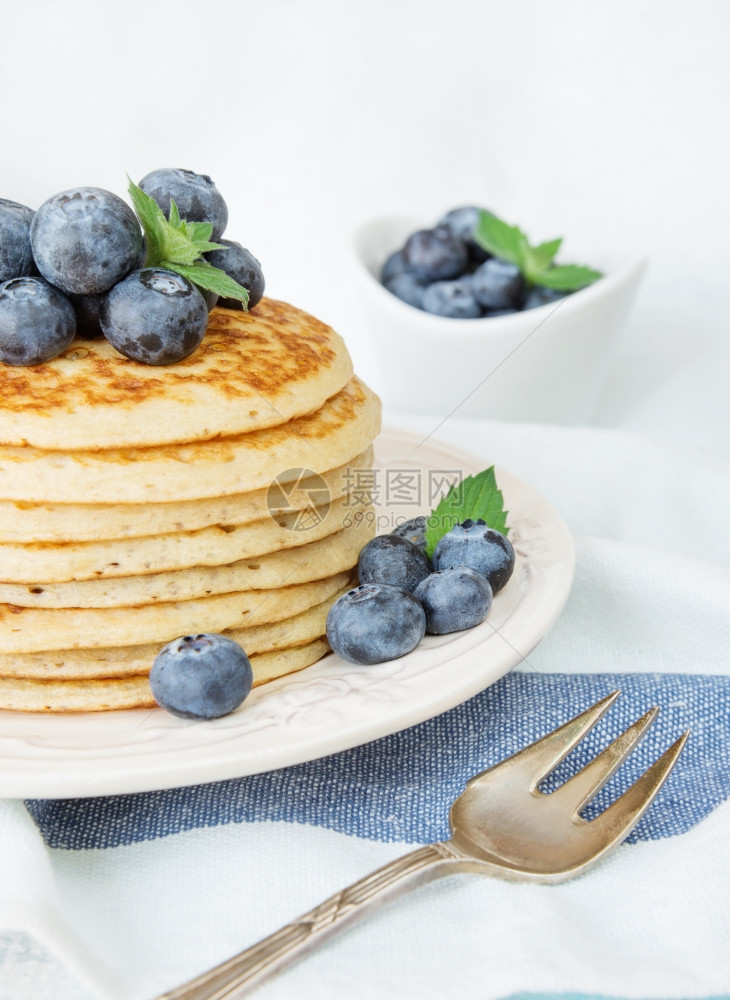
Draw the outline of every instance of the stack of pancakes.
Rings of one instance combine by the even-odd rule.
[[[154,705],[147,675],[162,645],[182,635],[222,631],[238,641],[251,659],[256,684],[312,664],[326,652],[325,619],[333,600],[350,586],[359,551],[374,532],[367,496],[353,488],[372,461],[372,442],[379,430],[380,401],[354,374],[345,343],[331,328],[285,303],[264,299],[251,313],[214,309],[201,348],[183,362],[158,369],[122,358],[105,340],[76,340],[62,357],[29,369],[0,365],[0,708],[31,711],[91,711]]]

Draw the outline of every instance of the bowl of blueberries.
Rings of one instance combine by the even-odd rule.
[[[475,205],[453,208],[430,225],[410,216],[388,216],[369,221],[358,228],[354,237],[355,273],[365,317],[380,361],[384,402],[392,410],[422,414],[564,424],[589,423],[596,410],[612,360],[616,357],[621,329],[635,297],[647,263],[642,259],[616,266],[602,260],[588,266],[561,262],[561,238],[532,245],[522,229]]]

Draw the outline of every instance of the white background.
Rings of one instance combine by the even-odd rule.
[[[619,258],[648,254],[651,265],[623,340],[599,422],[681,436],[692,410],[706,404],[683,393],[683,374],[689,368],[719,394],[730,372],[727,339],[729,304],[727,272],[730,64],[730,5],[723,0],[620,0],[613,2],[507,0],[296,0],[114,3],[28,1],[3,5],[0,28],[1,196],[34,206],[66,187],[89,183],[125,194],[127,172],[136,180],[159,166],[180,166],[211,175],[230,206],[228,236],[250,248],[263,263],[269,293],[312,310],[344,333],[360,373],[378,389],[380,372],[360,316],[349,267],[349,239],[355,224],[374,214],[401,210],[435,220],[454,204],[478,202],[524,227],[536,240],[565,235],[565,260],[574,249]],[[707,420],[713,446],[725,452],[728,437]]]

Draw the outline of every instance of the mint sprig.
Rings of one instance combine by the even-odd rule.
[[[209,251],[228,249],[223,245],[211,241],[213,226],[208,222],[191,222],[181,219],[176,203],[172,199],[168,220],[157,203],[129,179],[129,194],[145,235],[147,248],[145,267],[158,267],[173,271],[186,278],[198,287],[215,293],[222,297],[235,299],[241,302],[246,310],[250,293],[222,270],[211,265],[202,255]]]
[[[494,465],[475,475],[467,477],[457,484],[453,485],[426,519],[426,554],[431,557],[438,541],[456,525],[470,518],[474,520],[483,519],[489,527],[506,535],[509,530],[506,521],[508,512],[504,508],[503,494],[497,486]]]
[[[588,267],[570,264],[555,264],[555,258],[562,244],[562,238],[558,238],[532,246],[524,232],[517,226],[508,224],[490,212],[482,211],[473,237],[486,251],[517,266],[529,285],[541,285],[558,291],[571,292],[587,286],[603,276],[601,272]]]

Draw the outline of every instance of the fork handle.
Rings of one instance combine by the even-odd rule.
[[[419,848],[387,864],[339,892],[286,926],[207,972],[160,996],[156,1000],[232,1000],[242,996],[268,976],[323,941],[335,932],[359,918],[381,903],[460,868],[460,859],[445,842]]]

